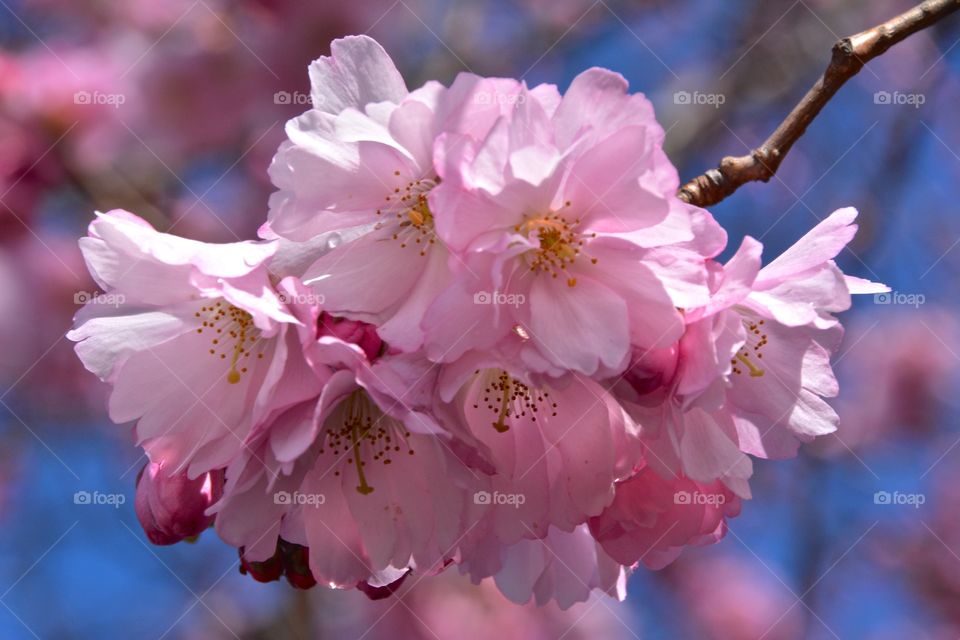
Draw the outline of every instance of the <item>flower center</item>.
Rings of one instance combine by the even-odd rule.
[[[225,361],[229,360],[229,368],[227,374],[228,383],[237,385],[249,369],[243,365],[245,360],[251,356],[254,345],[258,343],[260,332],[249,313],[221,300],[202,307],[194,316],[202,321],[202,325],[195,331],[199,334],[207,333],[211,336],[208,354]],[[256,355],[258,359],[263,359],[263,353],[258,351]]]
[[[759,367],[759,361],[763,358],[762,349],[768,342],[767,334],[763,332],[762,327],[765,323],[762,319],[755,321],[743,317],[742,321],[746,334],[746,340],[735,356],[731,361],[733,373],[742,376],[745,367],[751,377],[761,377],[765,374],[765,370]]]
[[[323,454],[329,449],[331,454],[338,457],[347,456],[346,464],[354,466],[358,479],[357,491],[366,496],[375,490],[367,481],[365,470],[368,462],[380,462],[384,465],[390,465],[393,461],[391,457],[406,449],[408,455],[415,455],[414,450],[409,444],[410,433],[396,420],[384,414],[371,402],[365,391],[357,389],[341,402],[340,426],[335,428],[328,427],[325,431],[325,440],[319,452]],[[340,476],[340,471],[336,470],[333,475]]]
[[[532,273],[548,273],[554,278],[565,272],[581,255],[586,240],[596,237],[595,233],[587,235],[578,232],[576,228],[581,223],[579,218],[570,223],[562,216],[552,213],[541,217],[525,218],[524,222],[514,227],[514,232],[523,234],[528,238],[537,238],[539,247],[526,253],[525,258]],[[572,287],[576,285],[576,278],[567,274],[567,284]],[[596,264],[597,258],[590,258],[591,264]],[[567,207],[572,203],[566,202]]]
[[[400,242],[401,249],[411,245],[420,247],[420,256],[425,256],[429,246],[435,244],[434,217],[429,208],[427,194],[439,182],[439,178],[410,180],[403,188],[395,187],[392,194],[385,197],[387,204],[376,212],[378,216],[393,214],[394,231],[392,238]],[[394,175],[399,176],[400,172],[395,170]]]
[[[540,411],[550,411],[552,416],[556,416],[558,405],[552,401],[548,391],[532,388],[499,369],[493,372],[478,401],[472,406],[479,410],[481,402],[498,418],[491,424],[497,432],[503,433],[509,430],[508,420],[526,417],[529,411],[531,421],[535,422]]]

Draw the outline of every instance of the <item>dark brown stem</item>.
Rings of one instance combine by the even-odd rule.
[[[745,156],[723,158],[718,168],[712,169],[688,182],[679,189],[678,196],[686,202],[703,207],[720,202],[746,183],[753,181],[768,181],[776,172],[782,161],[793,145],[804,133],[809,125],[841,87],[862,69],[865,64],[905,38],[938,22],[960,8],[960,0],[928,0],[880,25],[840,40],[833,47],[831,60],[824,73],[764,143]]]

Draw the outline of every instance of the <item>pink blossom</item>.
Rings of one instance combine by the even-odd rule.
[[[693,240],[690,212],[676,203],[676,172],[662,152],[663,134],[645,97],[627,94],[625,81],[617,74],[593,68],[577,77],[558,105],[545,104],[531,92],[522,92],[510,118],[501,118],[484,139],[449,132],[437,139],[435,155],[441,183],[429,193],[430,208],[435,212],[437,234],[460,259],[455,280],[430,308],[425,319],[427,353],[435,360],[453,361],[472,349],[497,351],[533,370],[558,375],[567,369],[590,375],[617,375],[626,367],[631,344],[647,348],[666,346],[680,338],[684,323],[676,307],[705,303],[707,292],[703,256],[680,246],[660,245],[672,234],[677,242]],[[669,221],[663,232],[642,233]]]
[[[854,235],[856,211],[844,208],[829,216],[772,263],[760,269],[761,244],[748,237],[726,265],[711,264],[712,294],[709,304],[686,312],[687,326],[675,352],[675,361],[652,352],[640,354],[640,360],[648,359],[654,370],[672,372],[672,376],[661,376],[662,388],[649,388],[644,382],[638,387],[620,384],[621,396],[636,420],[645,425],[644,442],[652,452],[646,460],[665,476],[680,472],[699,481],[723,480],[742,497],[748,497],[749,462],[742,453],[765,457],[793,456],[799,444],[836,430],[837,415],[822,398],[837,395],[837,385],[828,359],[838,346],[843,332],[833,314],[850,307],[850,293],[885,291],[885,287],[843,275],[832,260]]]
[[[279,190],[270,199],[269,232],[301,242],[320,234],[365,227],[365,233],[318,258],[307,270],[303,280],[324,296],[326,309],[337,315],[377,324],[381,335],[398,347],[413,349],[419,345],[418,319],[437,288],[446,281],[446,256],[433,238],[433,217],[425,196],[436,181],[431,158],[436,99],[442,88],[434,82],[410,94],[398,71],[380,45],[368,37],[353,36],[333,42],[330,57],[322,57],[310,66],[314,109],[287,123],[288,140],[281,146],[270,168],[270,176]]]
[[[443,424],[477,452],[482,462],[473,461],[477,469],[488,472],[480,489],[487,498],[481,521],[472,534],[493,537],[508,546],[526,538],[543,538],[552,530],[571,531],[592,516],[600,513],[614,497],[614,481],[629,471],[630,465],[625,459],[627,431],[631,428],[616,401],[597,383],[578,374],[563,380],[540,384],[519,378],[502,368],[485,368],[470,373],[440,418]]]
[[[277,537],[317,550],[310,554],[310,568],[315,579],[331,586],[351,588],[362,582],[389,584],[411,567],[421,574],[441,570],[455,554],[467,523],[466,502],[473,493],[474,474],[462,466],[445,443],[442,430],[423,409],[432,380],[428,367],[404,355],[384,355],[371,365],[360,347],[330,336],[320,338],[310,356],[315,365],[334,369],[318,398],[302,402],[284,412],[258,430],[246,451],[227,469],[228,482],[223,501],[215,507],[217,531],[228,543],[244,547],[247,559],[263,562],[273,554]],[[313,500],[295,501],[292,495],[313,496]],[[291,499],[275,499],[281,491]]]
[[[291,586],[357,589],[377,598],[405,593],[408,583],[449,571],[494,584],[509,601],[568,608],[598,592],[623,600],[628,573],[638,567],[663,568],[686,547],[718,541],[751,492],[752,457],[793,456],[799,444],[836,429],[837,416],[825,400],[839,391],[830,364],[843,332],[835,315],[849,307],[851,294],[885,291],[886,287],[843,274],[833,261],[856,233],[852,208],[835,212],[764,268],[760,243],[748,236],[726,264],[718,263],[727,235],[709,212],[684,203],[650,103],[613,72],[594,68],[577,76],[564,96],[553,86],[462,73],[447,87],[432,81],[411,92],[387,54],[372,38],[357,36],[337,40],[310,68],[313,108],[291,121],[268,173],[276,187],[259,240],[214,245],[165,234],[125,210],[99,214],[79,245],[91,275],[101,289],[77,315],[69,335],[84,366],[110,385],[109,414],[115,422],[136,421],[136,438],[151,460],[137,488],[136,511],[150,538],[161,545],[196,535],[212,521],[221,539],[239,550],[242,571],[263,582],[286,577]]]
[[[735,344],[719,365],[729,383],[724,408],[734,421],[742,451],[762,457],[793,456],[799,443],[836,430],[837,416],[823,398],[837,395],[837,385],[829,361],[838,348],[843,331],[833,314],[850,308],[850,293],[886,292],[889,288],[843,275],[832,260],[854,236],[856,211],[848,208],[833,213],[771,263],[759,270],[759,246],[747,241],[724,268],[724,277],[709,306],[691,317],[701,317]]]
[[[154,462],[161,462],[174,474],[188,468],[190,478],[230,463],[255,423],[279,409],[316,394],[321,382],[307,366],[302,345],[315,334],[317,309],[312,305],[284,304],[280,297],[297,300],[296,283],[291,280],[280,282],[280,293],[271,285],[265,265],[276,248],[273,243],[245,242],[215,246],[160,233],[140,218],[119,210],[99,215],[80,244],[89,269],[104,292],[79,311],[69,338],[77,342],[76,350],[87,369],[114,386],[109,401],[110,416],[117,423],[137,420],[136,436]]]

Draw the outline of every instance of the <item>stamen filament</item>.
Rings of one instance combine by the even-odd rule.
[[[357,416],[354,414],[355,394],[348,398],[348,419],[351,426],[351,432],[350,437],[352,445],[353,459],[357,472],[359,484],[356,488],[358,492],[364,495],[368,495],[374,491],[374,488],[367,483],[363,469],[363,465],[360,448],[363,440],[367,434],[368,429],[363,429],[362,424],[362,416]]]
[[[527,418],[534,423],[538,420],[538,414],[543,411],[542,417],[549,415],[556,418],[558,404],[551,399],[548,391],[544,389],[534,389],[502,370],[491,370],[485,387],[473,405],[473,409],[479,409],[481,404],[497,418],[492,425],[498,433],[507,432],[510,428],[509,421]],[[476,370],[476,374],[481,376],[481,370]]]
[[[244,351],[244,347],[246,342],[246,326],[242,324],[239,333],[239,337],[234,346],[227,378],[228,383],[233,384],[239,383],[241,379],[241,375],[237,368],[237,362]]]
[[[512,387],[510,378],[506,378],[502,385],[501,405],[497,421],[493,423],[493,427],[501,434],[509,430],[509,425],[505,424],[505,420],[509,415],[509,407],[511,396]]]
[[[747,366],[750,372],[750,377],[760,377],[764,375],[765,371],[755,366],[746,355],[739,352],[735,358]]]

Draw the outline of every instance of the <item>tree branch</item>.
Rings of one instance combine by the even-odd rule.
[[[686,202],[703,207],[720,202],[733,193],[742,185],[752,181],[768,181],[776,172],[787,153],[837,91],[867,63],[907,37],[940,21],[960,8],[960,0],[926,0],[917,6],[880,25],[840,40],[833,46],[831,61],[821,77],[762,145],[745,156],[722,158],[719,168],[709,170],[681,187],[677,195]]]

